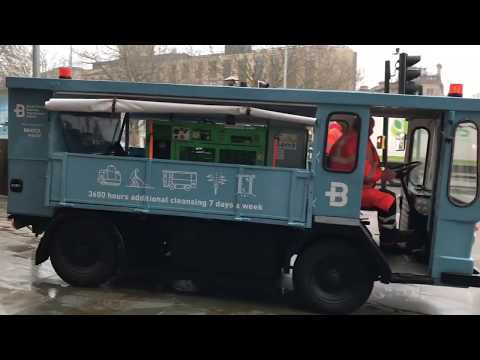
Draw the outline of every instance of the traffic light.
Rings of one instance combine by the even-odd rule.
[[[422,94],[423,90],[421,85],[415,83],[413,80],[417,78],[421,75],[421,70],[417,68],[410,68],[421,60],[421,56],[410,56],[404,52],[399,55],[399,81],[398,94],[408,94],[412,95],[417,94]]]
[[[377,149],[384,149],[385,147],[385,137],[383,136],[378,136],[377,139]]]

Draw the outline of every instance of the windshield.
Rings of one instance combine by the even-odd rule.
[[[116,140],[120,131],[120,118],[112,118],[109,114],[108,116],[67,114],[60,114],[60,121],[62,125],[65,142],[68,152],[95,154],[105,154]]]

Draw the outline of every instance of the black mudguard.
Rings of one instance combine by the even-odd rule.
[[[44,262],[49,258],[50,254],[50,240],[55,230],[65,217],[66,216],[60,215],[56,215],[48,225],[41,239],[36,251],[35,261],[35,265],[39,265]]]
[[[87,211],[69,211],[67,212],[57,214],[49,224],[37,248],[35,258],[35,265],[39,265],[47,260],[50,255],[50,246],[53,235],[58,226],[64,222],[76,217],[95,217],[96,221],[99,221],[98,214]],[[104,218],[100,221],[106,221],[112,228],[118,240],[118,246],[117,246],[120,263],[120,269],[126,264],[126,251],[125,242],[116,224],[112,221],[108,220],[108,218]]]
[[[359,221],[354,221],[348,218],[348,223],[334,223],[333,221],[343,221],[339,218],[324,218],[331,221],[327,222],[316,222],[314,225],[314,241],[324,238],[336,238],[341,239],[346,242],[351,246],[355,247],[359,250],[359,255],[363,255],[365,259],[373,268],[377,276],[377,279],[384,283],[389,283],[391,280],[392,272],[389,264],[367,228]]]
[[[48,259],[50,255],[49,252],[49,240],[48,238],[45,234],[41,239],[36,251],[35,260],[35,265],[39,265],[44,262]]]

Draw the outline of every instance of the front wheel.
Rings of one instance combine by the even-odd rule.
[[[361,254],[342,242],[329,241],[316,244],[308,248],[300,255],[295,264],[293,275],[293,279],[295,290],[309,307],[316,311],[332,314],[340,314],[353,312],[367,301],[373,288],[373,278],[363,260]]]
[[[98,286],[109,280],[113,275],[117,267],[117,260],[115,232],[112,225],[90,219],[72,218],[60,224],[53,234],[50,253],[51,262],[57,274],[66,282],[74,286],[84,286],[89,287]]]

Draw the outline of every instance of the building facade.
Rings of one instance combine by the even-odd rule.
[[[157,55],[143,66],[136,61],[136,68],[131,67],[125,70],[125,61],[118,60],[94,63],[92,69],[88,70],[79,68],[73,68],[73,75],[74,79],[97,80],[112,80],[156,82],[183,84],[224,85],[224,79],[230,76],[236,76],[240,82],[245,82],[249,86],[257,86],[257,81],[265,81],[272,87],[283,87],[285,48],[273,48],[254,50],[248,45],[227,45],[223,53],[195,56],[182,53],[173,53]],[[356,86],[356,53],[350,48],[343,46],[322,46],[313,45],[309,46],[288,46],[287,87],[292,88],[347,90],[354,90]],[[44,74],[45,77],[58,77],[55,70]]]

